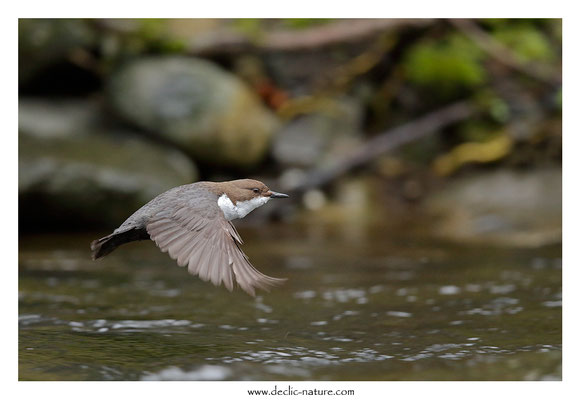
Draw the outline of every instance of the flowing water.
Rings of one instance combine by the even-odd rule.
[[[561,246],[530,249],[458,245],[426,239],[412,239],[371,229],[338,230],[330,228],[271,225],[238,229],[246,242],[243,248],[257,268],[268,275],[289,278],[285,286],[252,298],[237,289],[234,294],[193,277],[148,241],[126,245],[99,262],[90,261],[88,243],[99,234],[21,236],[20,241],[19,292],[19,376],[21,380],[456,380],[520,380],[561,379]]]

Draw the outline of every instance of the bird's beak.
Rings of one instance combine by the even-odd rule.
[[[272,191],[270,191],[270,198],[288,198],[289,196],[289,195]]]

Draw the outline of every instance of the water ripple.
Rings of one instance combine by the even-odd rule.
[[[232,375],[232,371],[228,367],[213,365],[205,365],[190,371],[185,371],[178,367],[169,367],[155,373],[147,373],[142,376],[141,380],[146,381],[215,381],[224,380],[228,378]]]

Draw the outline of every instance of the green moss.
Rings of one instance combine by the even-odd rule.
[[[250,37],[256,39],[260,38],[264,30],[263,24],[263,20],[255,18],[240,18],[242,19],[237,19],[233,21],[233,28]]]
[[[510,49],[517,58],[522,62],[544,61],[545,62],[553,61],[556,56],[546,35],[538,29],[532,26],[509,26],[500,29],[492,33],[493,37]]]
[[[429,39],[418,43],[409,50],[404,59],[404,68],[406,75],[410,82],[449,94],[461,88],[471,88],[483,83],[486,78],[486,72],[481,63],[484,57],[482,51],[466,38],[458,34],[451,34],[441,40]]]
[[[294,29],[303,29],[308,28],[319,25],[325,24],[334,20],[327,18],[288,18],[283,20],[283,26]]]

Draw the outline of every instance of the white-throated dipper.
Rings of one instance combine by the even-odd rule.
[[[205,281],[209,280],[218,287],[222,282],[229,291],[233,290],[235,278],[238,285],[251,296],[255,296],[255,288],[260,288],[268,291],[270,287],[280,284],[286,280],[266,276],[254,268],[240,248],[242,240],[230,220],[244,217],[258,207],[265,204],[272,198],[286,198],[288,195],[272,191],[262,182],[250,179],[242,179],[226,182],[199,182],[173,188],[159,195],[139,209],[111,234],[91,243],[92,256],[95,260],[108,254],[122,244],[139,240],[152,239],[163,252],[167,252],[181,266],[187,266],[189,272]]]

